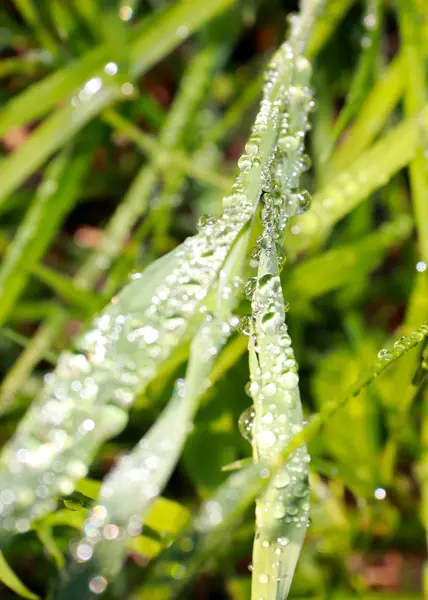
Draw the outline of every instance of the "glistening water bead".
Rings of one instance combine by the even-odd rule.
[[[248,438],[250,432],[255,460],[276,463],[290,440],[302,428],[303,418],[299,395],[297,367],[285,321],[288,305],[283,299],[279,271],[285,256],[283,245],[286,229],[293,217],[309,209],[311,202],[310,194],[299,187],[300,175],[310,167],[310,161],[304,153],[303,140],[309,127],[308,114],[313,107],[312,96],[308,85],[311,73],[310,63],[296,53],[297,43],[284,44],[282,58],[289,68],[289,86],[282,99],[279,130],[275,149],[269,164],[269,171],[264,173],[261,219],[263,230],[251,255],[250,265],[258,268],[257,275],[248,280],[244,287],[244,294],[252,302],[252,313],[241,322],[241,331],[249,337],[251,384],[247,387],[255,405],[241,417],[241,432]],[[306,448],[302,446],[293,453],[285,466],[277,473],[261,498],[257,500],[256,519],[257,528],[253,556],[253,598],[264,597],[268,583],[275,582],[269,589],[269,597],[286,597],[308,520],[309,498],[307,470],[308,458]],[[295,17],[292,27],[295,41],[300,37],[300,21]],[[285,555],[290,538],[295,548],[291,554]]]

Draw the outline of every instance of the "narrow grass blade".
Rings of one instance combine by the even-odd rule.
[[[420,24],[423,20],[423,16],[417,10],[414,2],[410,0],[407,4],[397,2],[397,6],[402,44],[402,51],[406,63],[412,65],[412,69],[406,69],[406,86],[404,100],[405,116],[410,117],[418,114],[426,104],[427,98],[427,92],[426,61],[424,51],[423,29]],[[409,171],[416,226],[419,244],[419,253],[422,260],[428,264],[428,171],[425,150],[428,140],[428,124],[421,124],[420,134],[420,142],[421,146],[409,166]]]
[[[364,29],[362,43],[362,52],[352,80],[351,86],[346,98],[345,104],[340,113],[333,129],[333,140],[336,141],[350,121],[359,111],[364,101],[371,83],[375,78],[382,24],[383,0],[366,0],[366,7],[363,19]]]
[[[356,276],[368,273],[379,265],[388,250],[394,245],[403,241],[409,237],[412,231],[412,219],[404,215],[383,225],[377,230],[365,236],[359,241],[332,249],[320,255],[297,264],[291,272],[287,272],[284,278],[285,296],[291,300],[302,298],[315,298],[354,281]]]
[[[232,312],[238,296],[232,290],[237,285],[236,278],[244,263],[249,235],[244,235],[235,245],[226,262],[219,285],[216,314],[208,316],[192,342],[185,379],[177,382],[174,396],[150,430],[144,437],[134,451],[122,459],[117,466],[105,479],[96,505],[86,523],[85,529],[86,535],[74,548],[74,557],[80,565],[71,570],[69,582],[59,594],[61,600],[74,598],[77,592],[82,599],[93,592],[101,593],[118,574],[124,561],[129,540],[139,534],[151,504],[165,486],[179,458],[200,399],[209,382],[208,376],[217,355],[231,333]],[[202,355],[204,363],[199,362]]]
[[[377,136],[386,123],[387,119],[395,108],[404,92],[404,74],[406,66],[403,54],[399,54],[388,66],[380,76],[374,87],[368,95],[359,113],[349,128],[346,136],[334,153],[328,164],[328,172],[332,177],[349,167]]]
[[[176,46],[183,41],[181,26],[186,26],[186,36],[190,35],[211,19],[232,5],[235,0],[219,0],[203,6],[194,1],[188,2],[181,0],[170,7],[153,14],[138,24],[133,34],[132,57],[131,65],[132,77],[140,76]],[[110,61],[115,60],[115,56],[111,56],[111,49],[105,45],[100,45],[79,60],[47,77],[24,92],[6,106],[0,117],[0,136],[11,127],[21,125],[44,115],[58,102],[70,95],[92,78],[105,76],[104,65]],[[111,96],[110,101],[115,99]]]
[[[159,138],[159,142],[155,142],[153,147],[149,144],[152,161],[149,165],[144,165],[137,174],[122,202],[109,222],[99,248],[86,262],[76,277],[76,284],[86,288],[92,285],[93,280],[110,266],[113,260],[119,256],[125,241],[138,219],[148,210],[158,178],[161,166],[165,159],[171,169],[171,157],[176,156],[170,152],[181,145],[195,113],[203,101],[210,78],[217,64],[224,54],[223,43],[212,43],[199,51],[190,63],[184,76],[179,90],[162,128]],[[152,139],[127,121],[117,113],[110,111],[104,115],[108,122],[124,133],[132,132],[132,139]],[[192,174],[194,162],[190,161]],[[217,176],[213,174],[213,179],[217,181]]]
[[[41,166],[48,157],[65,143],[87,123],[113,102],[123,96],[121,89],[123,83],[120,74],[111,76],[102,69],[94,72],[92,77],[86,83],[82,81],[83,86],[70,103],[61,107],[37,129],[26,143],[0,163],[0,178],[2,182],[0,193],[0,203],[32,173]],[[186,27],[186,35],[189,35],[233,4],[234,0],[218,0],[208,3],[201,3],[196,0],[182,0],[171,7],[154,15],[141,25],[141,34],[135,41],[131,49],[130,68],[132,78],[140,76],[182,41],[182,27]],[[26,97],[26,102],[31,104],[34,99]]]
[[[28,589],[25,585],[16,575],[12,570],[6,561],[2,553],[0,551],[0,580],[3,584],[14,592],[20,597],[25,598],[29,600],[38,600],[39,597]]]
[[[331,35],[337,26],[355,2],[355,0],[327,0],[324,12],[317,20],[310,36],[306,50],[306,55],[311,58],[318,54],[326,41],[329,40]]]
[[[51,337],[64,327],[65,323],[65,312],[57,308],[51,319],[41,326],[14,364],[9,370],[6,376],[1,383],[0,388],[0,415],[9,409],[14,400],[16,394],[39,360],[46,357],[45,353],[49,353]],[[52,355],[47,355],[56,362],[56,358],[55,354]]]
[[[56,158],[47,170],[44,180],[39,187],[23,221],[20,226],[13,241],[9,246],[8,250],[0,269],[0,292],[1,296],[0,313],[0,324],[5,322],[29,278],[29,269],[38,262],[50,244],[63,220],[73,205],[77,198],[81,183],[88,166],[89,153],[84,150],[74,157],[66,150]]]
[[[108,299],[100,295],[82,289],[66,276],[45,265],[39,264],[32,268],[32,274],[36,279],[45,284],[67,302],[78,309],[83,310],[84,314],[92,315],[104,305]]]
[[[361,202],[367,198],[372,192],[386,184],[395,173],[408,164],[415,156],[422,144],[420,133],[421,127],[428,126],[428,108],[426,105],[417,117],[408,119],[394,128],[372,147],[364,153],[347,169],[335,177],[319,192],[314,195],[312,210],[308,213],[297,218],[291,231],[293,235],[288,239],[290,249],[301,251],[307,248],[317,240],[322,239],[338,221],[354,209]]]
[[[53,56],[58,56],[60,53],[57,42],[50,32],[45,26],[37,10],[37,7],[33,4],[32,0],[13,0],[15,5],[22,15],[29,26],[31,26],[35,34],[42,46]]]

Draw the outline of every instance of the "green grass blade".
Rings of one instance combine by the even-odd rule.
[[[306,51],[306,55],[311,58],[318,54],[322,47],[331,36],[337,26],[355,2],[355,0],[328,0],[326,3],[326,7],[322,15],[317,20],[315,24],[311,35],[309,39]]]
[[[25,598],[29,600],[38,600],[39,597],[28,589],[16,575],[12,570],[6,561],[2,553],[0,551],[0,580],[3,584],[14,592],[20,597]]]
[[[108,299],[102,296],[92,293],[87,290],[83,290],[68,277],[42,264],[39,264],[32,267],[32,274],[36,279],[45,284],[67,302],[78,309],[83,310],[84,314],[91,315],[102,307],[106,303]]]
[[[385,124],[388,118],[398,103],[404,91],[404,74],[406,66],[403,54],[399,54],[388,66],[368,95],[366,100],[355,120],[351,125],[344,140],[335,151],[328,165],[329,175],[334,176],[348,168],[370,144]]]
[[[281,459],[277,465],[252,464],[241,471],[230,476],[217,492],[204,503],[199,514],[192,521],[191,525],[183,533],[154,563],[148,581],[138,593],[139,600],[150,600],[158,592],[160,598],[176,598],[213,555],[231,539],[230,533],[241,521],[243,514],[252,504],[256,497],[260,496],[297,449],[314,440],[323,425],[328,422],[329,418],[355,397],[377,377],[409,351],[428,337],[428,324],[422,326],[404,339],[399,341],[399,345],[388,355],[378,360],[369,368],[363,372],[355,383],[341,395],[324,407],[321,413],[312,417],[311,422],[288,443],[281,455]]]
[[[183,139],[196,111],[203,101],[208,83],[217,64],[224,53],[223,44],[212,43],[199,51],[191,62],[184,76],[179,90],[162,128],[158,142],[152,142],[152,138],[138,129],[114,111],[110,111],[103,116],[111,124],[123,133],[132,133],[133,140],[151,140],[143,149],[150,149],[151,163],[142,167],[135,178],[123,200],[108,224],[101,245],[86,262],[76,277],[77,284],[87,288],[98,275],[107,269],[120,254],[124,243],[138,219],[147,211],[154,192],[161,166],[165,158],[170,170],[174,164],[172,149],[182,145]],[[229,190],[231,183],[216,175],[209,174],[210,183],[226,183]],[[186,164],[194,176],[195,162],[189,158]],[[169,173],[165,169],[165,176]],[[200,169],[197,174],[201,174]]]
[[[25,144],[0,163],[0,177],[2,181],[2,188],[0,192],[0,203],[33,172],[40,167],[51,154],[61,147],[78,131],[105,108],[121,97],[121,84],[120,77],[110,77],[103,69],[94,72],[92,77],[85,84],[73,101],[60,108],[40,126]],[[140,76],[182,41],[183,26],[188,36],[234,3],[234,0],[218,0],[208,3],[201,3],[196,0],[183,0],[158,14],[154,15],[142,29],[141,35],[136,39],[131,49],[130,70],[133,78]],[[30,104],[35,100],[27,97],[26,102]]]
[[[424,21],[422,15],[417,11],[413,0],[405,4],[397,3],[398,14],[402,44],[402,51],[406,63],[412,65],[412,69],[406,69],[406,86],[404,100],[405,117],[411,117],[419,113],[425,105],[427,98],[427,90],[426,63],[424,49],[423,29],[420,24]],[[409,166],[409,172],[416,226],[418,234],[419,248],[419,254],[421,259],[428,264],[428,205],[427,201],[428,189],[428,171],[426,161],[425,148],[428,141],[428,127],[422,123],[420,134],[421,146]]]
[[[310,299],[326,294],[335,289],[352,282],[357,275],[364,275],[377,267],[384,257],[386,251],[409,237],[412,231],[412,220],[404,215],[383,225],[377,230],[365,236],[360,240],[353,243],[340,246],[296,265],[291,272],[287,272],[284,278],[285,294],[290,300],[302,298]]]
[[[37,363],[43,358],[49,358],[55,365],[57,356],[53,353],[49,353],[51,338],[61,330],[65,324],[65,312],[57,308],[54,315],[39,328],[17,360],[9,370],[6,376],[1,383],[0,388],[0,416],[4,410],[8,410],[13,402],[16,394]]]
[[[54,160],[47,170],[44,180],[37,191],[22,223],[16,234],[14,241],[10,244],[0,269],[0,324],[5,322],[25,286],[29,276],[29,269],[38,262],[50,244],[63,220],[76,200],[84,174],[86,173],[89,154],[85,150],[73,159],[69,152],[65,151]]]
[[[60,50],[56,41],[44,24],[36,8],[31,0],[14,0],[14,3],[22,15],[29,26],[31,26],[35,34],[42,46],[53,56],[57,56],[60,54]]]
[[[333,140],[336,141],[350,121],[359,111],[366,97],[371,81],[375,79],[376,69],[382,25],[383,0],[366,0],[366,8],[363,23],[365,27],[363,34],[363,49],[344,105],[334,126],[333,133]]]
[[[292,229],[292,235],[289,240],[290,248],[301,250],[308,248],[315,240],[322,239],[338,221],[350,212],[372,193],[387,183],[392,176],[412,160],[421,146],[420,129],[428,125],[428,108],[426,105],[417,117],[410,118],[395,127],[373,146],[359,157],[350,167],[335,177],[321,190],[314,195],[312,210],[308,213],[297,218]]]
[[[11,128],[25,124],[43,116],[58,103],[63,100],[85,83],[98,68],[99,70],[105,61],[104,49],[100,47],[88,52],[83,58],[55,71],[38,82],[34,83],[15,98],[9,101],[0,113],[0,135],[4,135]]]
[[[93,456],[103,440],[114,435],[123,428],[127,420],[126,411],[134,400],[136,393],[144,389],[156,374],[158,367],[182,341],[189,323],[218,277],[227,256],[247,226],[258,204],[264,173],[271,160],[281,121],[279,104],[284,101],[284,84],[288,79],[288,69],[277,54],[271,63],[262,106],[247,147],[252,156],[244,154],[239,161],[239,173],[231,196],[225,199],[223,215],[217,220],[209,218],[203,220],[198,234],[152,265],[142,274],[134,274],[134,281],[121,292],[77,344],[78,352],[64,354],[40,397],[21,422],[16,434],[5,447],[0,460],[0,479],[2,487],[15,490],[14,499],[3,516],[12,532],[18,520],[29,526],[30,520],[51,510],[55,503],[54,496],[73,492],[76,481],[83,477]],[[43,474],[55,464],[61,473],[48,485],[44,485]],[[64,442],[53,447],[49,440],[58,428]],[[36,498],[32,492],[43,484],[43,493]],[[17,501],[22,492],[29,501]],[[61,409],[57,402],[63,398]]]
[[[124,562],[129,539],[139,534],[149,508],[166,484],[177,462],[188,434],[200,399],[206,386],[211,369],[217,355],[231,333],[231,313],[237,300],[237,295],[230,292],[236,285],[236,278],[243,267],[249,235],[244,235],[236,244],[225,264],[217,295],[217,316],[208,316],[192,342],[185,379],[177,382],[174,396],[155,423],[136,448],[117,465],[104,481],[97,503],[86,522],[89,533],[75,546],[74,555],[77,562],[84,563],[83,568],[78,566],[71,573],[68,585],[58,594],[61,600],[75,597],[77,591],[83,599],[96,586],[107,586],[118,574]],[[115,535],[104,535],[105,529],[114,531]],[[206,357],[204,363],[200,363],[200,356]]]

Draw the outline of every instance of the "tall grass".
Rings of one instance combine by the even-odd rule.
[[[66,3],[19,1],[5,8],[8,57],[4,66],[6,103],[0,115],[0,132],[15,149],[1,160],[1,208],[9,219],[0,231],[0,325],[6,350],[0,412],[4,424],[0,474],[0,582],[21,597],[37,598],[24,582],[19,555],[27,551],[36,565],[50,564],[46,578],[32,573],[27,584],[47,597],[64,600],[97,596],[160,599],[187,595],[196,581],[207,598],[203,575],[221,566],[224,597],[278,600],[289,597],[329,597],[348,589],[364,594],[371,584],[367,576],[354,573],[347,557],[353,544],[362,557],[371,536],[400,553],[403,534],[422,549],[420,530],[403,532],[399,525],[408,515],[426,531],[426,351],[413,351],[428,338],[426,126],[426,7],[416,0],[390,7],[381,1],[302,0],[298,13],[290,15],[286,39],[269,59],[256,55],[245,75],[226,70],[235,53],[273,8],[262,2],[236,3],[232,0],[165,2],[160,9],[139,2],[105,6],[95,1]],[[90,197],[101,217],[92,254],[75,243],[61,238]],[[343,81],[336,82],[337,69],[332,47],[360,13],[362,49]],[[150,90],[158,61],[184,71],[167,110]],[[400,44],[397,56],[386,65],[387,15],[397,20]],[[232,140],[246,130],[237,167],[221,153],[221,143],[234,154]],[[106,218],[102,199],[122,190],[125,181],[130,183]],[[417,480],[421,494],[421,510],[404,499]],[[253,576],[239,575],[238,559],[244,557]],[[256,117],[249,114],[259,92],[262,96]],[[344,100],[340,114],[335,115],[337,95]],[[239,431],[252,445],[252,459]],[[230,107],[218,116],[225,97]],[[400,172],[408,168],[408,184]]]

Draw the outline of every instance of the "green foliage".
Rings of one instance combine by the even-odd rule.
[[[428,525],[427,321],[428,317],[427,55],[428,11],[423,0],[387,3],[382,0],[301,0],[297,14],[291,2],[212,0],[119,1],[79,0],[9,0],[0,8],[2,61],[0,233],[0,416],[2,420],[0,469],[0,590],[3,598],[81,599],[97,597],[157,600],[182,597],[278,600],[288,598],[412,599],[428,593],[428,575],[420,557],[426,553]]]

